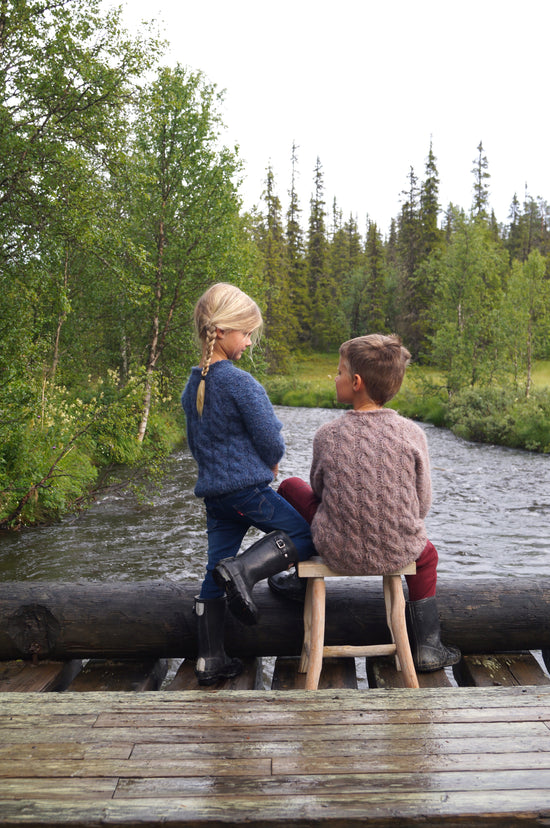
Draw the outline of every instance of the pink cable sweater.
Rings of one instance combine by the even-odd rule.
[[[431,505],[431,481],[427,442],[423,431],[418,425],[387,408],[368,412],[349,411],[335,420],[320,427],[314,437],[310,479],[313,490],[321,501],[312,524],[312,535],[317,550],[325,562],[334,569],[350,574],[385,574],[418,559],[427,541],[424,519]]]

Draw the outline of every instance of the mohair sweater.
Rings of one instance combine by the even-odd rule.
[[[349,574],[388,573],[418,559],[427,541],[424,519],[431,504],[431,484],[429,458],[426,437],[419,426],[390,409],[383,408],[369,412],[349,411],[337,419],[320,427],[314,436],[312,465],[310,475],[312,488],[321,501],[312,523],[312,534],[315,547],[325,562],[334,569]]]
[[[264,388],[247,372],[238,368],[229,360],[220,360],[211,365],[206,378],[203,416],[199,417],[196,406],[197,389],[201,378],[201,369],[194,366],[182,395],[181,401],[186,415],[188,445],[198,465],[198,478],[194,491],[197,497],[214,497],[254,485],[269,484],[274,478],[272,469],[282,457],[285,447],[281,432],[282,424],[277,418]]]

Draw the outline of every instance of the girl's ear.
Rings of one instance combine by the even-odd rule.
[[[220,329],[216,327],[216,337],[217,339],[221,339],[224,337],[225,331]]]

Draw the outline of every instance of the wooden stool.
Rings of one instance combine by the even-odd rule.
[[[415,688],[419,687],[408,638],[405,615],[405,601],[401,576],[407,574],[415,574],[417,566],[414,562],[395,572],[382,576],[383,582],[386,617],[393,644],[358,646],[345,645],[335,646],[324,646],[325,622],[325,600],[326,594],[325,577],[358,577],[334,571],[324,564],[320,557],[313,557],[298,564],[298,576],[308,579],[304,609],[304,637],[299,672],[307,673],[305,690],[317,690],[322,666],[323,657],[338,656],[360,657],[365,656],[396,655],[396,667],[403,672],[405,687]]]

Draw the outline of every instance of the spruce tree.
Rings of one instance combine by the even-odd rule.
[[[482,141],[481,140],[477,148],[478,155],[474,162],[475,165],[472,170],[474,177],[474,195],[473,210],[475,216],[487,218],[488,214],[489,189],[488,182],[491,174],[488,171],[488,161],[484,153]]]
[[[439,199],[439,180],[435,157],[433,150],[432,142],[430,141],[429,153],[426,162],[425,172],[426,176],[420,188],[420,210],[421,232],[420,257],[425,258],[442,243],[442,233],[438,226],[438,219],[440,210]]]
[[[311,328],[312,334],[311,340],[313,348],[322,348],[326,347],[325,323],[332,311],[331,298],[329,287],[328,252],[328,243],[326,233],[326,217],[324,197],[324,185],[322,167],[319,157],[317,158],[314,174],[314,195],[311,197],[307,247],[308,285],[312,308]]]
[[[275,192],[273,168],[268,166],[264,198],[266,206],[265,227],[260,247],[263,255],[263,272],[265,291],[265,317],[267,333],[266,343],[268,362],[272,369],[284,369],[290,354],[289,347],[290,332],[296,328],[293,323],[294,315],[290,301],[288,277],[288,265],[286,251],[286,243],[282,222],[280,201]]]
[[[370,221],[368,228],[365,246],[366,262],[365,309],[364,319],[365,333],[372,332],[387,332],[386,310],[385,308],[387,271],[382,240],[376,224]]]
[[[311,343],[311,299],[308,287],[307,272],[303,234],[300,217],[301,211],[296,190],[297,166],[297,147],[294,141],[292,147],[291,164],[292,162],[291,185],[289,192],[289,205],[286,217],[286,240],[289,300],[295,322],[295,332],[289,331],[291,345]]]

